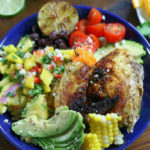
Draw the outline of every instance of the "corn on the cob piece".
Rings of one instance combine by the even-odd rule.
[[[90,114],[87,116],[87,120],[89,124],[90,128],[91,134],[95,134],[97,135],[97,139],[99,142],[99,148],[107,148],[112,144],[118,145],[123,144],[123,136],[120,131],[119,127],[118,122],[121,121],[122,117],[117,115],[118,114],[110,113],[112,114],[107,114],[105,117],[104,115]],[[91,149],[86,149],[89,150],[93,150]],[[88,137],[89,136],[85,137],[88,138]],[[85,143],[84,146],[86,143],[85,141]],[[90,142],[90,139],[89,140]]]
[[[84,143],[82,147],[83,150],[101,150],[101,148],[100,144],[98,140],[97,134],[96,134],[89,133],[85,135],[84,139]]]

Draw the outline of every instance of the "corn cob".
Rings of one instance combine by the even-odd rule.
[[[100,144],[98,140],[97,134],[96,134],[89,133],[85,135],[84,139],[84,143],[82,147],[83,150],[101,150],[101,148]]]
[[[122,117],[117,115],[117,114],[112,113],[110,114],[105,115],[107,116],[102,115],[92,114],[88,114],[87,119],[88,122],[90,127],[90,132],[92,132],[86,135],[88,136],[85,136],[85,141],[83,145],[85,146],[83,147],[88,147],[88,149],[86,150],[93,150],[95,145],[92,147],[93,138],[95,142],[96,140],[94,135],[97,135],[97,139],[99,143],[99,149],[103,148],[107,148],[112,144],[118,145],[123,144],[123,136],[120,131],[119,127],[118,122],[121,121]],[[91,145],[90,147],[87,145]]]

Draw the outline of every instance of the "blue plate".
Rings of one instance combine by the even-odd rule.
[[[108,149],[115,150],[122,150],[126,148],[138,138],[144,131],[147,127],[149,123],[150,119],[150,66],[149,68],[150,60],[150,46],[146,39],[136,30],[134,26],[129,23],[125,20],[116,15],[113,14],[107,11],[100,9],[99,10],[106,18],[106,22],[119,22],[125,25],[127,30],[126,36],[125,39],[136,41],[140,43],[144,46],[147,51],[147,55],[144,59],[144,68],[145,72],[144,87],[144,93],[140,118],[136,124],[134,130],[133,134],[128,134],[124,128],[122,131],[125,137],[125,143],[122,145],[118,147],[113,147]],[[0,42],[0,47],[3,45],[14,44],[16,45],[20,39],[22,37],[26,34],[31,32],[31,27],[35,24],[37,24],[37,14],[35,14],[25,19],[19,23],[8,32],[3,38]],[[41,149],[30,144],[28,144],[20,140],[20,138],[13,133],[11,129],[11,121],[10,117],[7,113],[1,116],[0,117],[0,130],[3,135],[14,145],[19,149],[22,150],[39,150]],[[86,18],[91,8],[92,7],[84,6],[75,6],[79,14],[80,18],[80,19],[85,18]],[[8,119],[9,122],[7,124],[5,119]]]

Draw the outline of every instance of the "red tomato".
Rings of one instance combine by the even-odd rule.
[[[37,82],[37,84],[40,83],[40,78],[36,76],[34,80],[36,84]]]
[[[102,15],[97,9],[93,8],[92,8],[88,15],[87,20],[88,18],[88,25],[91,25],[100,23],[102,19]]]
[[[126,30],[125,26],[119,23],[109,23],[105,26],[104,30],[104,34],[106,38],[107,41],[111,43],[113,43],[117,42],[121,40],[125,37],[126,31]]]
[[[84,33],[80,31],[76,31],[72,33],[69,38],[69,43],[71,47],[75,45],[75,44],[79,42],[80,43],[82,43],[86,41],[88,36]]]
[[[53,67],[50,63],[49,68],[50,71],[51,69],[52,71]]]
[[[100,46],[100,42],[98,38],[99,37],[97,37],[93,34],[89,34],[88,36],[92,39],[93,43],[92,41],[93,48],[93,52],[95,52]]]
[[[52,56],[53,61],[57,62],[61,61],[61,57],[56,56]]]
[[[62,78],[62,74],[57,74],[56,77],[57,79],[61,79]]]
[[[100,37],[104,36],[104,28],[106,24],[104,23],[99,23],[101,24],[89,25],[88,26],[87,25],[86,30],[88,34],[93,34],[98,37]]]
[[[85,33],[86,33],[86,28],[87,20],[85,19],[83,19],[79,21],[77,25],[78,30],[77,28],[77,30],[81,31]]]
[[[34,68],[30,69],[30,72],[35,72],[36,71],[36,67],[32,67]]]

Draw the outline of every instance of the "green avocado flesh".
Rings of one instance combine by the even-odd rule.
[[[70,109],[69,111],[67,106],[62,106],[64,107],[57,108],[54,116],[47,120],[38,119],[36,116],[31,116],[25,119],[16,122],[12,124],[12,130],[18,135],[20,135],[24,137],[31,137],[33,141],[34,144],[38,145],[44,149],[45,150],[70,150],[75,149],[73,150],[78,150],[82,144],[84,140],[84,128],[83,119],[81,114],[71,110]]]
[[[140,44],[134,41],[124,40],[115,44],[109,44],[100,48],[99,50],[95,52],[94,56],[95,56],[97,60],[99,60],[103,57],[107,55],[111,52],[115,50],[116,49],[126,49],[131,56],[133,60],[141,64],[143,64],[143,60],[140,58],[146,55],[146,51],[144,50],[143,45]]]

